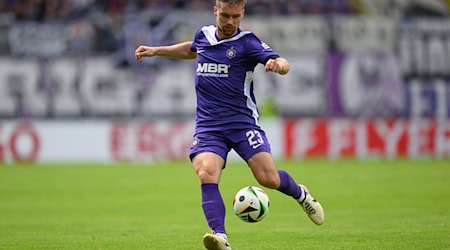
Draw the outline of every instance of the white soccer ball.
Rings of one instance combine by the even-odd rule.
[[[234,212],[240,219],[246,222],[252,223],[261,221],[267,214],[269,210],[269,197],[261,188],[253,186],[248,186],[239,190],[236,194],[234,198],[233,204]]]

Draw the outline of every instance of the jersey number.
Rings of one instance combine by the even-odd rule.
[[[248,139],[249,145],[253,147],[253,149],[255,149],[264,144],[264,143],[263,139],[259,131],[255,130],[251,130],[247,132],[246,135]]]

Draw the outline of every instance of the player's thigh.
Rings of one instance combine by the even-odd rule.
[[[227,142],[226,137],[220,132],[202,132],[194,134],[191,146],[189,150],[189,156],[192,162],[197,155],[204,153],[209,152],[214,153],[222,158],[226,163],[228,153],[231,149]]]
[[[272,155],[268,152],[259,152],[252,156],[247,162],[256,180],[262,185],[266,187],[273,188],[278,188],[280,184],[280,180]]]
[[[222,171],[225,161],[222,157],[215,153],[211,152],[203,152],[196,155],[192,160],[193,166],[198,176],[200,181],[202,184],[209,183],[219,183]]]
[[[251,128],[235,131],[227,137],[233,142],[233,148],[248,164],[252,172],[256,179],[261,185],[272,188],[278,187],[279,183],[279,177],[271,153],[270,144],[266,136],[264,131],[259,128],[249,127]]]
[[[199,178],[201,183],[218,183],[220,179],[222,168],[224,168],[227,157],[228,152],[230,149],[227,143],[225,138],[222,133],[210,132],[203,132],[194,135],[193,142],[190,149],[190,158],[193,164],[195,170]]]
[[[245,129],[233,130],[227,131],[226,135],[233,148],[239,156],[247,162],[252,157],[256,154],[262,152],[271,152],[270,144],[266,136],[265,132],[261,129],[253,126],[249,126],[249,127]]]

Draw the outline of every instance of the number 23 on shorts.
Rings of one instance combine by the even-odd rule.
[[[256,130],[250,130],[246,132],[246,134],[250,147],[251,145],[253,149],[255,149],[264,144],[264,141],[262,137],[260,132]]]

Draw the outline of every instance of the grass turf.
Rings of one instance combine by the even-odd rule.
[[[182,250],[203,249],[201,238],[209,230],[202,214],[198,181],[188,162],[145,165],[127,164],[101,165],[90,164],[14,165],[4,165],[0,167],[0,249],[178,249]],[[260,223],[248,224],[240,221],[232,212],[232,201],[235,192],[246,185],[257,185],[244,163],[229,163],[222,176],[221,188],[227,209],[226,225],[233,249],[241,250],[342,249],[450,249],[450,161],[411,161],[403,160],[370,162],[346,160],[337,161],[309,160],[297,162],[278,162],[278,168],[288,170],[297,181],[306,184],[325,208],[326,220],[323,226],[315,226],[305,215],[294,201],[273,190],[266,190],[271,200],[269,215]]]

